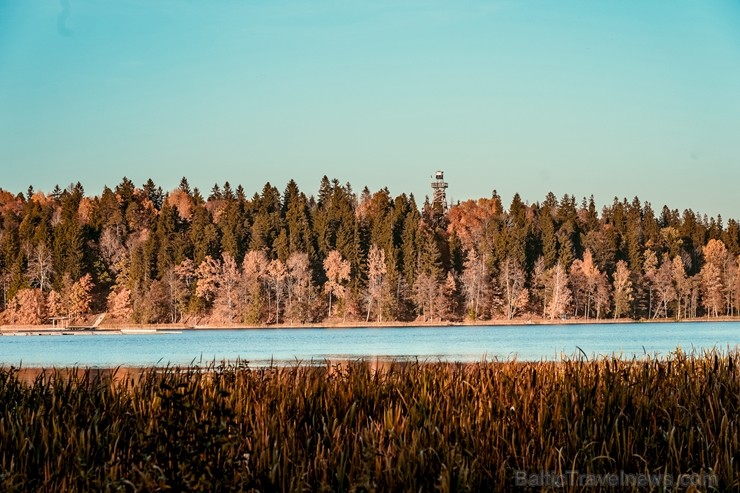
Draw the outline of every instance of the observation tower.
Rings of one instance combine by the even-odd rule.
[[[444,171],[436,171],[434,179],[431,184],[433,191],[433,205],[440,207],[442,211],[446,212],[448,207],[446,197],[446,190],[448,187],[448,183],[444,181]]]

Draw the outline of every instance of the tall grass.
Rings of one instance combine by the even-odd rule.
[[[335,365],[253,369],[243,366],[148,369],[135,376],[77,371],[43,371],[31,381],[23,381],[18,369],[0,369],[0,491],[473,491],[514,489],[516,471],[609,474],[618,472],[659,474],[704,473],[716,475],[719,490],[740,490],[740,382],[736,352],[689,356],[678,352],[665,359],[543,362],[535,363],[501,362],[470,364],[421,363],[393,364],[377,370],[362,362]],[[561,491],[590,489],[573,485]]]

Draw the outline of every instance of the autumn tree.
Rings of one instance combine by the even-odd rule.
[[[240,312],[239,299],[239,285],[241,281],[241,272],[234,258],[228,252],[224,252],[222,262],[216,267],[220,267],[216,273],[217,278],[216,283],[217,287],[214,302],[214,319],[219,322],[233,323],[236,314]]]
[[[285,265],[280,259],[274,259],[270,261],[264,274],[264,278],[270,292],[274,300],[275,323],[280,324],[280,315],[286,284],[286,280],[288,273]],[[268,298],[268,304],[271,302]]]
[[[709,315],[715,317],[719,316],[722,312],[724,300],[721,272],[714,264],[706,263],[701,271],[701,281],[703,305]]]
[[[596,291],[594,297],[594,304],[596,311],[596,318],[601,320],[602,316],[608,313],[611,303],[612,293],[608,278],[605,272],[600,272],[596,279]]]
[[[677,294],[675,284],[673,263],[669,260],[667,255],[664,255],[660,268],[656,270],[653,279],[653,284],[657,302],[657,306],[652,318],[657,318],[662,314],[663,317],[668,317],[668,309],[670,304],[676,300]]]
[[[384,250],[373,244],[370,248],[368,259],[368,282],[366,296],[366,302],[367,312],[366,321],[369,321],[373,304],[375,304],[377,312],[377,321],[381,321],[382,314],[381,303],[382,295],[387,272],[385,254]]]
[[[61,317],[64,313],[64,309],[61,296],[56,290],[51,290],[48,294],[46,301],[46,312],[49,317]]]
[[[549,269],[545,275],[545,289],[546,311],[547,316],[551,320],[562,317],[566,314],[571,301],[571,292],[568,286],[568,275],[562,263],[558,262],[553,268]]]
[[[51,278],[53,274],[53,262],[52,253],[45,243],[39,243],[33,250],[28,262],[27,273],[32,286],[37,286],[43,292],[49,290]]]
[[[460,305],[460,284],[458,280],[452,272],[448,271],[445,281],[441,287],[441,298],[442,306],[440,315],[443,320],[451,321],[460,319],[458,306]]]
[[[70,317],[74,319],[82,315],[89,313],[92,300],[92,292],[94,288],[91,274],[85,274],[72,285],[69,295],[69,303]]]
[[[463,265],[463,270],[461,278],[466,306],[467,316],[474,320],[478,320],[484,299],[488,293],[489,275],[486,259],[480,256],[474,248],[466,251],[466,258]]]
[[[107,298],[107,311],[110,316],[117,319],[128,320],[131,318],[133,311],[132,306],[131,291],[125,286],[121,286],[111,291]]]
[[[350,265],[337,250],[331,250],[328,254],[323,263],[327,279],[324,285],[324,290],[328,295],[328,317],[332,316],[332,301],[333,297],[339,300],[343,299],[345,295],[345,284],[350,278]]]
[[[676,318],[679,319],[686,316],[683,312],[686,312],[690,301],[691,290],[689,281],[687,277],[682,256],[678,255],[673,258],[671,263],[673,283],[675,289],[677,305],[676,310]]]
[[[613,284],[614,310],[613,309],[614,319],[619,318],[630,312],[630,306],[633,300],[633,288],[631,278],[631,273],[625,261],[621,260],[616,263]]]
[[[597,319],[606,304],[605,300],[608,298],[608,282],[605,281],[603,275],[594,263],[592,254],[590,250],[586,250],[583,255],[583,259],[577,259],[571,264],[570,273],[570,281],[573,288],[573,298],[575,313],[577,316],[579,304],[583,310],[584,317],[589,318],[593,315],[593,308],[597,308]],[[595,303],[598,295],[599,303]]]
[[[221,268],[221,262],[207,255],[197,268],[196,273],[196,285],[195,294],[202,299],[209,305],[214,301],[220,286]]]
[[[500,271],[499,282],[502,288],[504,300],[505,315],[509,320],[513,319],[518,312],[527,306],[529,299],[529,291],[525,286],[525,273],[521,265],[515,260],[507,257],[501,267]]]
[[[18,291],[9,304],[8,312],[7,316],[12,324],[29,325],[35,325],[40,324],[46,320],[46,305],[43,293],[39,288],[26,288]]]
[[[727,259],[727,251],[725,245],[721,240],[711,239],[702,250],[704,255],[705,263],[701,270],[702,292],[703,304],[709,315],[716,317],[723,314],[725,306],[725,270]]]
[[[647,293],[647,298],[648,318],[653,318],[653,313],[656,302],[654,295],[657,271],[658,260],[654,251],[650,250],[646,250],[644,254],[643,265],[643,277],[645,289]]]
[[[298,252],[293,252],[286,262],[287,272],[286,280],[287,304],[286,316],[292,321],[296,320],[305,323],[311,319],[311,310],[315,297],[313,284],[312,286],[309,258],[306,253]]]

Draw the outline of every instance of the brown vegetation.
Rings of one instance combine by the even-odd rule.
[[[736,353],[690,357],[677,352],[666,359],[573,361],[555,363],[391,364],[374,369],[362,362],[330,366],[250,369],[245,366],[146,370],[129,378],[89,371],[46,371],[27,384],[16,369],[0,369],[0,488],[4,491],[110,491],[114,490],[237,491],[500,491],[514,488],[517,471],[594,474],[634,473],[673,475],[696,473],[712,474],[720,491],[740,489],[740,375]]]

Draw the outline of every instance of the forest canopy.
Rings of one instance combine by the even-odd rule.
[[[0,316],[5,324],[42,324],[57,316],[80,320],[101,313],[120,323],[173,323],[225,325],[303,324],[328,321],[427,322],[504,319],[621,318],[642,319],[736,316],[740,305],[740,228],[736,220],[702,216],[690,210],[653,209],[649,202],[617,200],[598,211],[593,198],[580,200],[567,194],[559,199],[550,192],[541,202],[525,203],[517,194],[506,208],[495,190],[491,197],[460,202],[447,209],[426,199],[420,208],[413,195],[391,196],[388,190],[354,192],[352,186],[324,176],[315,195],[305,195],[292,179],[282,191],[269,183],[249,199],[242,186],[214,185],[206,197],[184,177],[176,189],[166,193],[150,179],[140,187],[128,179],[89,197],[79,183],[46,194],[29,188],[25,194],[0,190]]]

